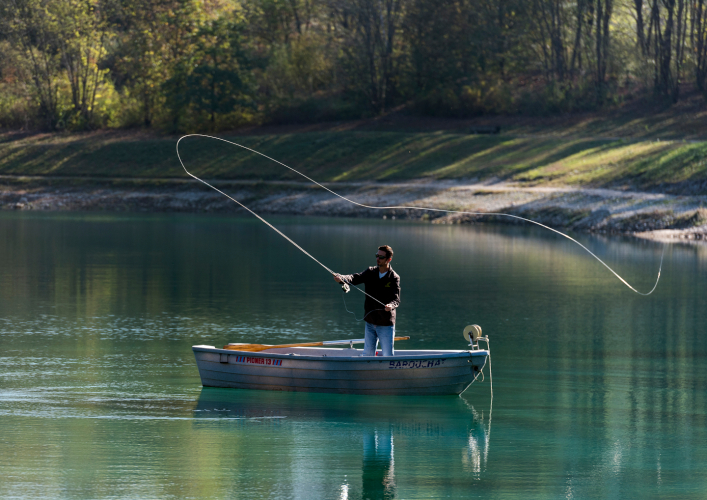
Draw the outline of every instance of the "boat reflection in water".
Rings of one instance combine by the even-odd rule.
[[[223,475],[244,494],[274,498],[359,498],[384,499],[440,493],[450,476],[472,483],[482,478],[487,466],[490,436],[489,398],[476,393],[475,400],[485,402],[484,411],[478,411],[462,397],[373,397],[349,395],[259,391],[203,388],[194,411],[194,424],[202,443],[221,448],[219,464]],[[403,481],[396,479],[396,470],[405,470]]]

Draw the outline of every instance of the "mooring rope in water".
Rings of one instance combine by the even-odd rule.
[[[492,371],[491,360],[490,341],[487,336],[481,337],[478,339],[486,342],[487,348],[486,348],[489,367],[490,383],[491,405],[493,400],[493,386]],[[477,374],[476,374],[472,383],[477,381],[479,375],[483,376],[481,382],[483,382],[485,379],[483,372],[486,363],[486,361]],[[477,344],[478,348],[478,341]]]
[[[491,401],[491,405],[493,401],[493,386],[492,373],[491,354],[490,349],[490,345],[488,345],[488,339],[487,342],[487,348],[489,363],[490,384]]]
[[[179,153],[179,143],[184,139],[191,137],[201,137],[218,140],[241,148],[259,155],[280,165],[297,174],[339,198],[357,206],[364,208],[378,210],[416,210],[436,212],[442,212],[450,214],[485,216],[503,216],[534,224],[557,234],[577,244],[611,272],[617,278],[631,290],[640,295],[647,296],[653,293],[657,286],[660,278],[665,250],[665,245],[663,248],[657,278],[653,288],[647,293],[639,292],[607,264],[584,245],[570,236],[562,232],[536,221],[512,214],[488,212],[473,212],[409,206],[397,206],[379,207],[366,205],[352,200],[330,189],[293,168],[260,152],[243,145],[218,137],[201,134],[188,134],[179,138],[176,145],[177,155],[180,163],[187,174],[193,178],[232,200],[260,220],[333,275],[338,275],[314,257],[295,242],[256,213],[240,202],[212,185],[189,172],[186,168]],[[353,287],[358,290],[385,306],[384,304],[357,287]]]

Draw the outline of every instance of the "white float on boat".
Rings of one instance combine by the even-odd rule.
[[[203,387],[213,387],[289,391],[382,395],[459,395],[480,376],[489,356],[489,350],[478,347],[478,339],[488,343],[488,337],[480,337],[481,329],[474,324],[464,329],[465,338],[471,342],[468,350],[396,350],[394,356],[383,356],[379,350],[375,356],[362,356],[362,350],[353,348],[353,343],[362,343],[364,339],[322,342],[323,345],[349,344],[349,348],[305,347],[267,347],[256,352],[238,349],[239,344],[229,344],[223,349],[205,345],[192,346]]]

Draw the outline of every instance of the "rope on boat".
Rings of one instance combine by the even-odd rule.
[[[487,346],[486,348],[489,367],[490,382],[491,400],[491,405],[493,400],[493,391],[492,368],[491,361],[490,342],[488,336],[478,338],[485,342]],[[479,371],[474,377],[473,383],[477,381],[479,375],[483,376],[481,381],[482,383],[485,379],[483,372],[486,363],[483,365]]]
[[[316,262],[332,275],[338,275],[305,250],[299,245],[256,213],[237,200],[212,185],[189,172],[186,168],[179,153],[179,145],[182,140],[191,137],[201,137],[221,141],[238,147],[261,156],[278,164],[297,174],[339,198],[359,207],[377,210],[397,209],[442,212],[450,214],[487,216],[502,216],[534,224],[557,234],[575,243],[592,256],[632,291],[640,295],[647,296],[653,293],[657,286],[660,278],[665,250],[664,245],[656,281],[652,289],[646,293],[638,291],[601,259],[584,245],[569,235],[533,220],[512,214],[487,212],[478,212],[438,209],[425,207],[405,206],[393,206],[383,207],[371,206],[356,202],[328,188],[304,174],[285,164],[260,152],[237,143],[218,137],[202,134],[188,134],[179,138],[176,144],[176,151],[180,164],[188,175],[230,199],[249,212],[272,229],[306,255]],[[356,286],[356,289],[385,306],[385,305]]]

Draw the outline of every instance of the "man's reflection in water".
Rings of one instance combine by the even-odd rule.
[[[395,499],[394,454],[393,433],[388,429],[383,430],[377,429],[368,429],[364,432],[363,441],[362,493],[363,500]]]

